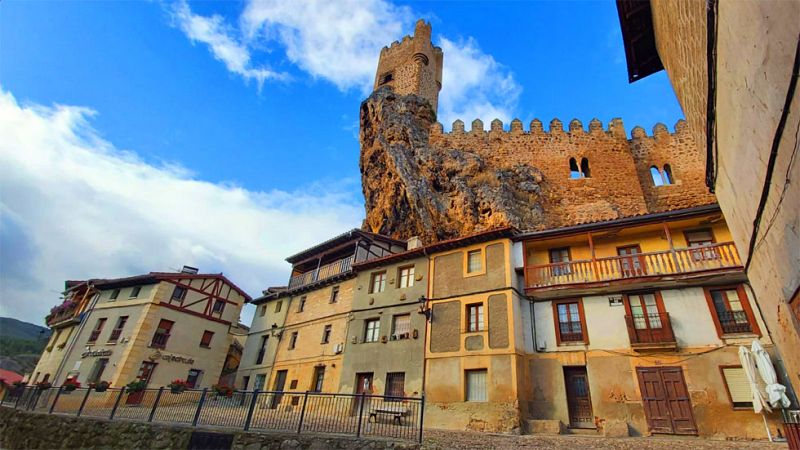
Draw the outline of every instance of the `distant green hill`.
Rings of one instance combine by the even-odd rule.
[[[50,330],[44,327],[10,318],[0,317],[0,368],[17,372],[21,374],[32,371],[50,336]]]

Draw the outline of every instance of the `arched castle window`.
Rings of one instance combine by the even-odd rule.
[[[588,159],[584,157],[583,159],[582,157],[580,168],[582,177],[588,178],[592,175],[590,175],[589,163]]]
[[[669,164],[665,164],[663,167],[663,171],[654,165],[650,167],[650,172],[654,185],[655,186],[672,185],[672,177],[671,168]]]
[[[569,162],[570,172],[570,178],[572,179],[576,179],[581,178],[581,173],[576,161],[575,158],[570,158]]]
[[[393,79],[393,74],[392,72],[388,72],[384,74],[383,74],[380,79],[379,86],[391,82]]]

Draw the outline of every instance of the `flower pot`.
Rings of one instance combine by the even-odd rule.
[[[183,388],[170,388],[170,392],[173,394],[179,394],[183,392],[184,392],[185,389]]]

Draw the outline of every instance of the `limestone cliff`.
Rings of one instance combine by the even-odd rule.
[[[429,131],[437,118],[428,101],[415,95],[399,95],[386,88],[376,90],[361,106],[360,127],[362,187],[366,203],[364,229],[402,239],[419,236],[428,243],[503,226],[526,228],[542,221],[542,207],[540,201],[542,174],[536,168],[523,163],[502,167],[491,166],[476,152],[461,148],[437,148],[429,145]]]

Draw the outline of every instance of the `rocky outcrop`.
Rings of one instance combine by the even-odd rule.
[[[503,226],[526,228],[543,221],[543,210],[540,199],[543,175],[536,167],[522,163],[501,167],[489,164],[479,153],[463,148],[439,148],[429,145],[429,131],[437,118],[428,101],[415,95],[398,95],[386,88],[375,91],[361,106],[360,127],[362,187],[365,199],[366,213],[363,229],[401,239],[419,236],[427,243]]]

